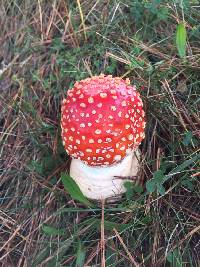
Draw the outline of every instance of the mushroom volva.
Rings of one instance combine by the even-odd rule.
[[[134,86],[130,85],[129,79],[123,79],[118,77],[106,76],[102,74],[101,75],[85,79],[75,83],[73,88],[68,90],[66,99],[63,100],[62,106],[61,123],[63,144],[67,153],[72,157],[70,169],[70,175],[76,182],[85,196],[92,199],[103,199],[117,195],[125,192],[124,181],[123,177],[134,176],[138,174],[140,153],[138,147],[144,138],[145,121],[144,116],[143,104],[139,94]]]

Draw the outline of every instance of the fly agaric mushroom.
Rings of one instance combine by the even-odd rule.
[[[125,180],[119,177],[135,176],[138,173],[140,153],[138,147],[144,137],[144,130],[145,126],[143,104],[139,94],[134,86],[131,86],[129,79],[124,80],[118,77],[112,77],[111,75],[105,76],[102,74],[99,76],[95,76],[75,83],[74,87],[67,92],[67,98],[63,100],[61,122],[63,143],[67,153],[72,157],[70,169],[70,175],[76,182],[85,196],[92,199],[103,199],[115,196],[125,192],[124,184]]]

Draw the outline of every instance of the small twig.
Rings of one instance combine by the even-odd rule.
[[[115,179],[130,180],[137,180],[138,176],[114,176]]]
[[[99,252],[101,248],[100,246],[100,242],[98,242],[96,246],[97,247],[94,247],[91,253],[88,257],[87,261],[85,262],[84,267],[88,267],[90,262],[94,259],[95,256],[98,257]]]
[[[40,0],[38,0],[39,13],[40,19],[40,26],[41,36],[42,42],[44,40],[43,31],[43,22],[42,11],[41,4]]]
[[[200,172],[198,172],[193,174],[190,176],[195,177],[200,176]]]
[[[51,27],[53,23],[53,21],[55,17],[56,2],[55,0],[52,6],[52,10],[50,19],[48,25],[47,29],[45,34],[48,39],[49,36],[49,32],[50,34]]]
[[[16,235],[18,235],[19,230],[21,229],[21,225],[17,227],[13,233],[9,238],[4,244],[1,248],[0,251],[1,252],[3,252],[4,248],[13,240],[14,237],[15,239]],[[2,259],[1,257],[0,260]]]
[[[116,235],[123,247],[129,258],[131,262],[136,267],[140,267],[139,263],[137,263],[135,259],[134,259],[132,255],[125,244],[124,243],[118,232],[114,227],[113,229]]]

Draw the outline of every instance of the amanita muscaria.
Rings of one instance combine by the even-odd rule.
[[[67,91],[67,98],[63,100],[61,122],[63,143],[67,153],[72,157],[70,169],[70,175],[76,182],[85,196],[92,199],[103,199],[123,193],[125,190],[123,177],[134,176],[138,174],[140,153],[139,154],[138,146],[144,138],[145,121],[144,116],[143,104],[139,94],[134,86],[130,85],[129,79],[124,80],[118,77],[106,76],[102,74],[101,75],[85,79],[75,83],[73,88]]]

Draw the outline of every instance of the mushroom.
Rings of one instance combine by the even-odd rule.
[[[70,175],[78,185],[85,196],[92,199],[103,199],[115,196],[125,192],[124,182],[126,177],[131,176],[136,176],[138,172],[139,166],[140,153],[138,147],[141,142],[144,138],[144,133],[145,125],[143,105],[141,98],[135,87],[130,85],[129,79],[124,80],[118,77],[106,76],[102,74],[101,75],[85,79],[75,83],[73,88],[68,90],[66,99],[63,100],[62,109],[61,123],[63,144],[67,152],[72,158],[70,169]]]

